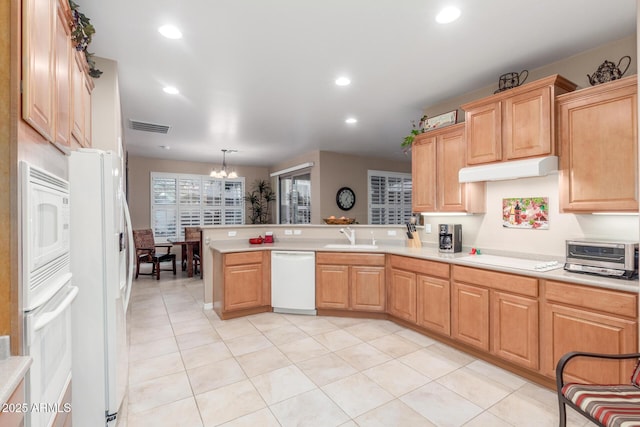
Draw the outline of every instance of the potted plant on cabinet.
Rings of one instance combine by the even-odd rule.
[[[417,127],[414,120],[411,121],[412,125],[412,129],[409,135],[406,136],[401,144],[401,148],[402,147],[405,154],[409,152],[414,141],[415,137],[424,132],[424,125],[427,119],[427,115],[423,115],[419,122]]]

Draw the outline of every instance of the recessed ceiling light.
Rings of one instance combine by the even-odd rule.
[[[356,118],[350,117],[345,120],[345,123],[349,124],[353,124],[357,123],[358,120]]]
[[[182,38],[182,34],[180,30],[176,27],[172,25],[165,25],[160,27],[159,26],[158,31],[165,37],[171,39],[178,39]]]
[[[436,17],[436,22],[443,24],[450,23],[454,21],[460,17],[461,13],[460,9],[456,7],[450,6],[444,8],[440,11]]]
[[[164,87],[163,90],[165,93],[174,95],[179,94],[179,90],[177,88],[170,86],[166,86],[168,87]]]
[[[339,86],[346,86],[350,84],[351,82],[351,80],[347,77],[341,76],[343,77],[340,77],[335,80],[335,84]]]

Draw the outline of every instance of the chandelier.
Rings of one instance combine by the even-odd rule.
[[[233,179],[238,177],[238,176],[234,169],[229,172],[227,171],[226,156],[227,151],[230,153],[237,152],[237,150],[222,149],[223,154],[223,158],[222,167],[220,171],[216,171],[214,167],[210,173],[210,177],[217,178],[228,178]]]

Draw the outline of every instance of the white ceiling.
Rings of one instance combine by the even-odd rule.
[[[97,29],[89,50],[98,56],[118,61],[119,77],[126,142],[131,155],[220,163],[223,148],[239,151],[226,157],[229,164],[268,166],[315,149],[404,159],[399,145],[425,107],[498,81],[498,76],[506,72],[533,69],[588,49],[636,33],[636,0],[183,0],[75,0]],[[461,18],[452,24],[440,25],[433,20],[440,7],[453,3],[462,9]],[[172,126],[167,135],[130,130],[129,119]],[[168,23],[178,26],[185,36],[179,40],[169,40],[159,35],[157,28]],[[353,83],[345,88],[334,85],[335,77],[347,74]],[[168,95],[161,90],[166,85],[178,87],[180,95]],[[351,115],[359,120],[355,125],[344,124]]]

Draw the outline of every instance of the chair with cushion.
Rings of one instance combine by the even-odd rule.
[[[175,254],[171,253],[172,244],[155,244],[153,232],[151,229],[144,229],[140,230],[133,230],[133,234],[136,251],[136,280],[140,274],[147,275],[155,275],[157,280],[160,280],[161,263],[168,262],[172,262],[172,268],[162,270],[168,271],[172,270],[174,275],[176,274],[176,259]],[[152,263],[152,269],[151,273],[140,273],[140,263]],[[155,250],[159,248],[165,248],[167,253],[158,254]]]
[[[199,227],[185,227],[184,240],[187,241],[198,241],[200,244],[192,246],[193,250],[193,254],[194,270],[195,274],[201,273],[201,247],[202,243],[201,238],[201,231]],[[186,267],[187,258],[186,253],[187,248],[185,244],[182,247],[182,270],[185,271]]]
[[[640,359],[630,376],[630,381],[626,384],[595,384],[565,383],[563,374],[567,363],[574,358],[592,358],[617,360],[630,359],[639,359],[640,353],[626,354],[603,354],[579,352],[571,352],[564,355],[559,361],[556,368],[556,381],[559,406],[560,427],[566,427],[566,404],[597,425],[603,427],[625,427],[640,426]]]

